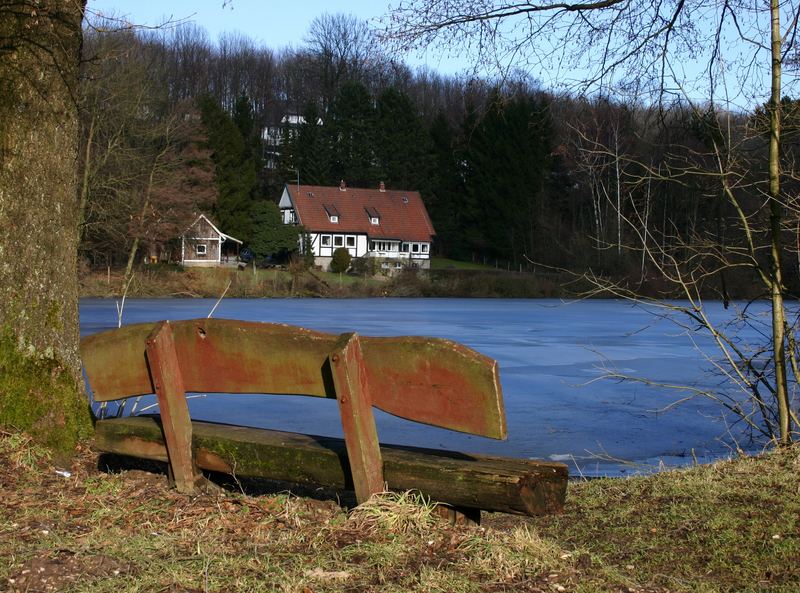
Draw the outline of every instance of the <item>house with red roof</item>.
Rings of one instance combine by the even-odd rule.
[[[376,189],[348,188],[343,180],[339,187],[286,184],[279,205],[284,223],[302,225],[310,238],[309,243],[315,257],[315,263],[325,269],[329,266],[334,251],[341,247],[346,248],[352,257],[378,259],[383,270],[398,270],[406,267],[426,269],[430,267],[431,246],[435,232],[419,192],[414,191],[386,189],[383,183]]]

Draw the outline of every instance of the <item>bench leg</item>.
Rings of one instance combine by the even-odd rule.
[[[198,484],[202,481],[202,476],[196,468],[192,451],[192,426],[185,395],[184,385],[178,362],[172,330],[168,321],[162,321],[155,327],[146,340],[146,353],[151,375],[158,400],[161,419],[171,472],[178,493],[196,494]]]
[[[333,377],[335,390],[340,412],[348,457],[355,489],[357,501],[362,504],[373,495],[385,490],[383,466],[363,359],[358,334],[343,334],[337,348],[328,358]]]

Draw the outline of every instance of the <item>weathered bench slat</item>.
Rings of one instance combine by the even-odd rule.
[[[506,422],[496,362],[456,342],[435,338],[403,337],[376,338],[360,336],[367,382],[370,386],[373,405],[386,412],[406,419],[463,432],[499,439],[506,439]],[[171,322],[176,352],[186,391],[192,392],[297,394],[334,398],[335,392],[327,360],[339,337],[292,326],[218,319],[197,319]],[[88,336],[82,340],[81,351],[95,400],[101,402],[154,392],[144,353],[144,343],[156,324],[146,323]]]
[[[567,484],[567,467],[560,463],[509,459],[408,447],[381,445],[384,475],[392,491],[419,490],[434,500],[461,507],[528,515],[552,513],[562,510],[565,501]],[[337,489],[352,489],[345,445],[341,439],[206,423],[193,421],[193,444],[197,463],[200,468],[243,476],[260,477],[303,484],[325,486]],[[164,461],[167,457],[159,421],[148,416],[97,421],[96,445],[101,451]]]
[[[146,339],[146,352],[154,388],[157,396],[162,425],[170,428],[163,430],[176,489],[182,493],[194,493],[198,483],[202,478],[196,468],[192,453],[192,427],[181,370],[178,361],[171,326],[168,322],[159,322]]]
[[[385,484],[380,447],[372,408],[371,391],[367,378],[359,336],[355,334],[346,334],[341,337],[340,346],[329,357],[328,361],[332,372],[352,478],[357,499],[365,502],[374,494],[385,491]]]

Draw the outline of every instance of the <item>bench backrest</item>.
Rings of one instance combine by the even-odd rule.
[[[364,373],[373,405],[386,412],[405,419],[467,433],[498,439],[506,439],[506,420],[496,361],[462,345],[445,339],[420,337],[359,337]],[[352,334],[332,335],[287,325],[217,319],[196,319],[170,322],[178,364],[186,392],[292,394],[336,399],[329,357]],[[154,393],[155,387],[146,354],[146,340],[159,323],[144,323],[88,336],[81,341],[83,363],[95,400],[101,402]]]

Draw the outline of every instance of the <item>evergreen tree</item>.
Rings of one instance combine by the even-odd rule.
[[[377,135],[376,150],[381,174],[388,187],[419,190],[424,195],[428,193],[432,166],[430,138],[426,133],[420,117],[410,98],[405,94],[393,88],[388,88],[381,93],[377,101]]]
[[[232,118],[234,123],[245,141],[245,150],[248,157],[253,156],[252,141],[255,129],[252,106],[249,98],[245,95],[241,95],[237,100],[234,106],[233,114]]]
[[[459,188],[461,192],[458,200],[454,200],[454,237],[453,254],[456,259],[468,260],[473,257],[486,254],[487,248],[483,235],[483,213],[480,202],[480,197],[476,191],[468,191],[468,183],[479,173],[475,170],[480,166],[474,159],[470,149],[471,141],[479,122],[478,109],[474,104],[468,103],[465,110],[464,118],[462,122],[452,150],[458,176],[460,181]]]
[[[218,197],[215,214],[221,230],[246,242],[250,239],[252,228],[250,219],[252,198],[257,181],[254,160],[248,157],[245,141],[240,131],[231,118],[213,98],[207,96],[200,101],[203,122],[206,126],[213,160],[215,164],[215,180],[218,190]]]
[[[453,257],[469,258],[469,253],[463,249],[463,234],[461,230],[463,214],[460,202],[464,195],[463,179],[455,157],[456,139],[455,133],[444,114],[440,111],[432,122],[429,132],[431,151],[430,181],[426,184],[428,188],[422,193],[436,233],[436,249],[441,254]]]
[[[262,140],[260,130],[256,124],[252,101],[248,96],[243,94],[237,100],[235,104],[232,119],[241,134],[244,141],[244,159],[252,161],[258,180],[252,196],[255,199],[263,199],[270,195],[267,186],[267,181],[262,174],[264,167]]]
[[[288,183],[296,180],[299,172],[300,182],[304,184],[317,185],[329,185],[338,184],[340,178],[332,179],[330,173],[330,159],[331,151],[329,145],[330,138],[325,132],[318,108],[314,102],[308,102],[302,116],[302,123],[296,127],[291,127],[287,124],[283,130],[283,136],[281,144],[281,152],[278,162],[278,176],[284,182]]]
[[[298,140],[297,133],[293,131],[287,122],[281,129],[281,134],[280,151],[278,155],[275,172],[276,183],[271,184],[276,191],[275,195],[279,195],[282,191],[285,183],[294,182],[297,178],[300,165],[298,161]]]
[[[296,137],[295,148],[296,161],[299,168],[302,182],[311,185],[330,185],[339,181],[331,179],[330,172],[330,149],[327,143],[323,125],[319,111],[315,102],[309,102],[304,111],[303,116],[304,121],[300,126]]]
[[[285,260],[289,254],[298,250],[299,232],[296,226],[283,224],[278,207],[273,201],[259,201],[254,204],[251,210],[253,231],[250,238],[249,247],[254,254],[259,258],[274,256]]]
[[[548,171],[551,140],[551,129],[546,103],[527,95],[505,96],[495,89],[490,97],[487,111],[469,140],[467,152],[468,176],[466,180],[468,196],[479,206],[479,226],[474,230],[475,246],[489,256],[518,262],[525,256],[534,256],[539,243],[538,220],[541,214],[540,200]]]
[[[376,138],[375,113],[372,99],[364,85],[356,82],[348,82],[341,87],[334,100],[329,113],[329,123],[325,125],[333,154],[331,174],[334,180],[344,179],[351,187],[376,187],[379,180],[375,164],[375,142]]]

